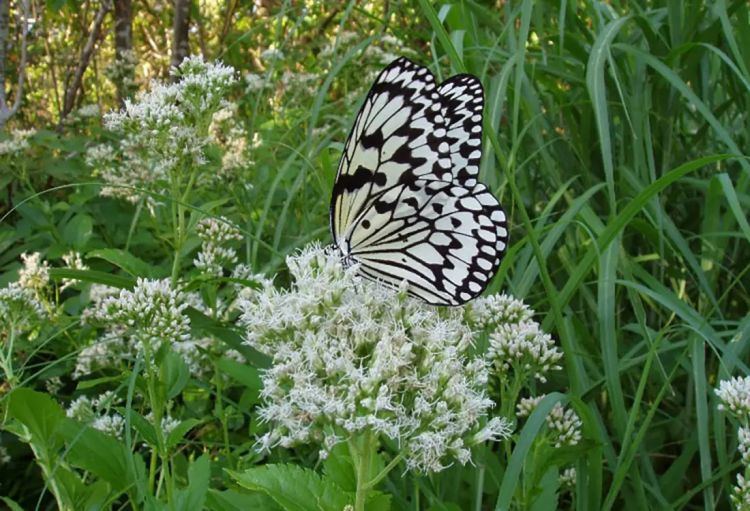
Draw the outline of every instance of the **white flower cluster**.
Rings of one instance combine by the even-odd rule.
[[[101,323],[106,327],[102,335],[78,353],[73,377],[77,379],[87,376],[98,370],[109,368],[118,368],[133,361],[143,348],[143,339],[156,344],[155,349],[167,342],[173,351],[182,357],[194,377],[205,377],[213,369],[214,355],[222,355],[242,362],[244,358],[237,350],[228,349],[219,341],[210,337],[195,338],[190,335],[190,322],[184,311],[190,304],[210,315],[218,315],[207,309],[198,293],[184,293],[174,289],[168,280],[155,280],[139,279],[134,290],[117,290],[108,286],[94,285],[88,293],[93,305],[81,314],[86,322]],[[223,312],[227,306],[219,305]]]
[[[471,328],[461,321],[462,310],[432,307],[408,297],[404,289],[398,292],[358,279],[355,266],[344,270],[338,258],[314,244],[286,260],[294,283],[290,291],[279,291],[269,287],[248,294],[240,305],[244,311],[240,321],[247,327],[247,343],[273,357],[273,365],[264,375],[263,404],[259,415],[271,424],[271,431],[258,441],[262,448],[316,442],[323,446],[322,456],[335,444],[355,435],[371,432],[391,439],[402,447],[408,468],[426,472],[435,472],[447,468],[453,459],[465,464],[470,461],[470,445],[478,440],[507,438],[510,431],[509,423],[502,419],[490,420],[483,430],[480,423],[494,403],[486,395],[488,368],[485,359],[469,355],[473,340]]]
[[[169,415],[162,416],[161,422],[159,426],[164,436],[168,436],[180,423],[180,421],[174,418]],[[153,412],[149,412],[144,418],[153,425],[158,426],[154,422]]]
[[[246,93],[251,93],[263,90],[269,85],[264,77],[258,74],[254,73],[248,73],[243,76],[245,83],[245,89]]]
[[[76,359],[76,365],[72,375],[75,380],[90,375],[95,371],[104,368],[109,367],[115,363],[132,359],[130,343],[126,337],[126,328],[119,326],[110,326],[109,330],[91,344],[80,350]]]
[[[102,190],[101,195],[119,197],[134,202],[145,196],[151,212],[158,204],[148,192],[163,193],[168,192],[170,176],[203,167],[207,161],[205,150],[211,140],[208,130],[213,114],[228,105],[224,98],[235,79],[233,69],[220,63],[206,63],[199,57],[189,57],[177,68],[172,70],[173,83],[154,81],[148,91],[138,94],[135,100],[126,100],[122,110],[105,114],[105,124],[107,128],[122,135],[119,148],[105,146],[90,149],[87,155],[87,164],[108,184]],[[213,179],[205,173],[199,173],[199,180]]]
[[[188,306],[184,301],[182,293],[172,287],[169,279],[154,280],[139,278],[133,290],[122,289],[117,296],[105,298],[96,314],[98,319],[104,322],[125,326],[142,342],[164,342],[174,343],[190,339],[190,321],[183,311]]]
[[[19,270],[18,281],[19,285],[24,288],[31,289],[37,292],[41,292],[49,285],[49,266],[47,260],[42,260],[40,252],[35,252],[30,254],[24,252],[21,256],[23,263],[23,268]]]
[[[476,298],[465,305],[466,318],[472,325],[484,330],[491,330],[500,325],[525,323],[531,320],[534,312],[523,302],[511,296],[503,294]]]
[[[578,444],[582,437],[581,430],[582,426],[582,422],[576,412],[571,408],[564,408],[560,403],[556,403],[546,418],[547,425],[553,437],[554,447],[559,448],[565,446],[574,446]]]
[[[79,270],[87,270],[90,268],[83,263],[82,257],[80,253],[74,251],[70,251],[62,256],[63,261],[68,269],[69,268]],[[79,280],[73,279],[63,278],[63,284],[60,289],[61,291],[77,283]]]
[[[2,465],[10,463],[11,459],[11,458],[7,450],[4,446],[0,446],[0,465]]]
[[[35,134],[36,130],[12,130],[10,138],[0,141],[0,156],[14,156],[30,147],[29,138]]]
[[[201,250],[193,261],[195,266],[207,274],[221,276],[224,268],[237,263],[237,254],[235,249],[225,245],[234,241],[240,241],[242,237],[239,230],[226,218],[215,218],[211,217],[200,220],[196,229],[198,235],[202,241]]]
[[[574,489],[576,484],[577,476],[575,467],[568,467],[561,472],[559,476],[559,484],[561,488],[570,489]]]
[[[582,438],[581,427],[582,429],[582,422],[580,418],[573,409],[563,407],[560,403],[556,403],[546,418],[546,423],[551,437],[550,440],[556,448],[567,446],[574,446],[578,444]],[[526,398],[521,398],[517,406],[517,418],[527,418],[546,395],[543,394],[538,396]]]
[[[733,377],[728,380],[721,381],[715,392],[720,401],[718,409],[728,413],[740,422],[737,433],[738,441],[738,448],[744,468],[737,476],[737,485],[733,488],[730,498],[736,509],[745,511],[750,509],[750,377]]]
[[[46,317],[45,309],[33,290],[21,286],[17,283],[12,283],[7,286],[0,289],[0,332],[6,331],[6,335],[11,328],[17,333],[25,332],[39,325],[42,320]]]
[[[121,403],[121,399],[116,396],[113,392],[107,391],[93,399],[93,400],[84,395],[80,396],[70,403],[66,411],[67,417],[77,420],[107,434],[121,439],[124,431],[125,423],[124,418],[118,413],[112,410],[113,407]]]
[[[267,63],[271,63],[276,60],[280,60],[284,58],[284,55],[282,51],[272,46],[263,50],[262,50],[260,54],[260,58]]]
[[[750,417],[750,376],[746,377],[734,377],[729,380],[720,381],[719,388],[715,391],[721,402],[718,406],[719,410],[728,412],[740,420],[745,420]]]
[[[75,112],[75,116],[80,119],[93,118],[99,117],[100,113],[100,109],[98,105],[94,103],[95,104],[88,104],[81,107]]]
[[[562,358],[562,354],[555,345],[550,335],[542,331],[539,324],[531,319],[518,323],[500,324],[491,332],[489,337],[490,345],[488,355],[500,373],[507,374],[513,372],[516,376],[520,375],[524,378],[528,376],[533,377],[542,382],[546,381],[546,373],[552,370],[558,370],[562,367],[557,364]]]
[[[736,478],[737,482],[730,495],[730,499],[734,507],[739,511],[746,511],[750,510],[750,479],[748,479],[740,473],[738,473]]]

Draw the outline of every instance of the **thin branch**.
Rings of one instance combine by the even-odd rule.
[[[64,104],[59,123],[58,130],[62,125],[64,120],[72,110],[75,104],[75,100],[82,83],[83,76],[89,64],[92,55],[101,32],[101,27],[107,13],[111,10],[112,6],[110,0],[104,0],[94,19],[92,28],[83,50],[72,82],[66,92]]]
[[[15,95],[12,107],[8,108],[5,90],[5,65],[6,55],[3,48],[0,83],[0,129],[2,129],[10,117],[14,115],[19,109],[22,101],[26,66],[27,66],[27,45],[28,23],[30,13],[29,0],[20,0],[21,10],[21,52],[18,70],[18,78]],[[5,46],[7,38],[7,12],[9,0],[0,0],[2,4],[0,15],[5,15],[5,32],[0,39],[0,44]]]

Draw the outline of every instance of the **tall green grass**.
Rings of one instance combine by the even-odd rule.
[[[747,374],[749,283],[748,174],[750,163],[742,151],[748,147],[748,104],[750,88],[747,42],[750,35],[746,2],[717,2],[503,2],[499,9],[468,1],[440,7],[420,0],[422,12],[434,31],[433,66],[478,74],[486,87],[486,144],[482,172],[512,216],[512,246],[492,289],[504,289],[530,302],[561,341],[566,357],[565,375],[551,386],[568,385],[592,442],[578,464],[577,509],[710,509],[727,505],[727,490],[734,479],[728,462],[735,458],[734,431],[717,411],[712,387],[731,374]],[[518,467],[507,468],[497,509],[505,509],[507,479],[518,476]]]

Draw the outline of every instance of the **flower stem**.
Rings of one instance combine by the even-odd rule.
[[[375,443],[372,434],[369,430],[365,430],[359,438],[356,438],[349,442],[350,452],[356,468],[356,489],[354,511],[364,511],[366,499],[369,490],[370,484],[369,485],[371,461]]]
[[[384,469],[365,485],[365,489],[368,490],[373,489],[382,479],[386,477],[389,472],[397,465],[402,461],[404,457],[404,453],[399,453]]]
[[[11,322],[10,327],[7,348],[7,354],[2,354],[2,359],[0,362],[8,384],[12,389],[15,385],[15,377],[13,369],[13,354],[15,338],[15,324]]]

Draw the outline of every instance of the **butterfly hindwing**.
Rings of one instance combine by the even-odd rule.
[[[432,304],[457,305],[477,296],[485,289],[496,270],[507,242],[507,227],[505,215],[496,199],[479,183],[472,190],[449,182],[430,180],[418,180],[389,189],[376,198],[351,227],[348,234],[350,255],[360,263],[360,274],[396,288],[404,280],[409,281],[411,293]]]

